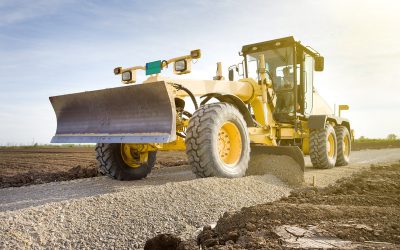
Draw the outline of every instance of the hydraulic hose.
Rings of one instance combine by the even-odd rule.
[[[182,90],[188,94],[191,99],[196,110],[198,109],[198,104],[195,98],[195,97],[191,91],[183,86],[179,84],[173,84],[174,87],[178,90]]]

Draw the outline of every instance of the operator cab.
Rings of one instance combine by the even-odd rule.
[[[298,118],[307,117],[312,113],[313,97],[313,71],[323,71],[323,58],[315,51],[308,47],[303,46],[300,42],[296,42],[292,36],[260,43],[247,45],[242,48],[242,52],[244,57],[245,73],[246,78],[250,77],[256,79],[261,85],[260,76],[258,71],[260,54],[264,54],[267,79],[272,82],[273,92],[271,95],[274,101],[273,117],[276,121],[284,123],[294,123]]]

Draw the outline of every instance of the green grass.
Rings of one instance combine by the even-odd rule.
[[[385,142],[389,143],[392,142],[396,142],[400,141],[400,139],[397,139],[393,140],[378,138],[380,139],[370,138],[361,137],[357,139],[355,139],[355,142],[359,143],[368,142]]]
[[[353,150],[372,149],[394,148],[400,148],[400,140],[398,139],[393,140],[385,139],[381,139],[363,138],[364,137],[357,139],[352,143],[352,148]]]

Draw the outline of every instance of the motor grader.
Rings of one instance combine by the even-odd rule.
[[[118,67],[114,69],[114,75],[121,75],[122,82],[128,86],[50,97],[57,119],[57,131],[51,143],[96,143],[96,155],[100,172],[118,180],[131,180],[142,179],[148,175],[155,164],[157,151],[180,150],[185,151],[194,173],[199,177],[241,177],[245,175],[249,162],[261,155],[285,155],[294,159],[297,165],[292,167],[304,172],[304,156],[309,154],[313,165],[318,168],[329,168],[348,164],[351,148],[350,122],[340,116],[340,111],[348,109],[347,105],[339,105],[339,116],[335,116],[330,108],[317,93],[313,86],[314,72],[324,71],[324,58],[314,49],[304,46],[292,37],[245,45],[239,53],[243,58],[242,62],[229,68],[229,76],[227,81],[222,75],[221,63],[217,63],[217,72],[213,80],[187,80],[162,77],[161,72],[173,64],[173,73],[180,75],[190,73],[193,60],[198,60],[201,56],[200,50],[193,50],[190,54],[166,60],[160,60],[129,68]],[[145,71],[148,78],[140,84],[135,84],[137,71]],[[287,171],[286,175],[292,175],[291,171]],[[234,80],[237,75],[242,79]]]

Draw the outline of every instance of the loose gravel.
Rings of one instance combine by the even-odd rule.
[[[0,249],[7,248],[89,248],[142,248],[147,239],[161,233],[175,233],[186,239],[192,237],[203,226],[214,223],[226,211],[240,210],[240,208],[273,201],[289,194],[290,188],[270,174],[262,176],[252,176],[236,179],[229,179],[211,178],[171,183],[155,186],[129,187],[120,192],[53,203],[31,208],[27,208],[15,211],[0,212]]]
[[[224,212],[273,201],[289,194],[290,188],[273,176],[269,175],[247,177],[235,179],[221,179],[215,178],[195,179],[188,166],[159,169],[144,180],[135,182],[119,182],[100,177],[26,187],[4,189],[0,190],[0,242],[0,249],[39,248],[108,248],[142,248],[146,239],[161,233],[174,233],[185,239],[192,238],[201,227],[214,223]],[[306,168],[305,179],[307,185],[313,183],[318,186],[325,186],[333,183],[338,179],[352,174],[373,163],[400,160],[400,149],[376,150],[355,152],[352,157],[352,164],[349,166],[324,170]]]

